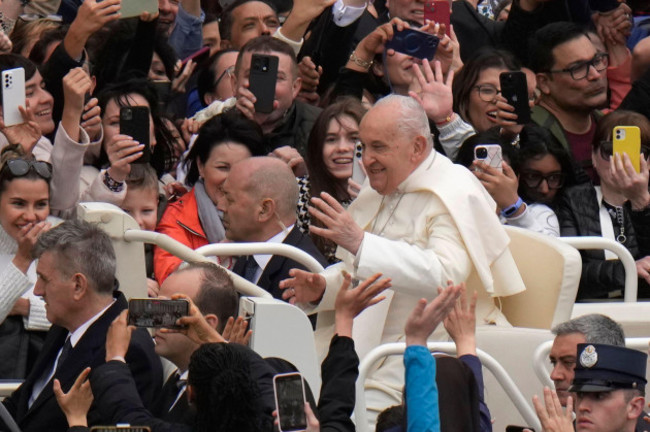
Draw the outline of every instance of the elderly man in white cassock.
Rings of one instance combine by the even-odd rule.
[[[474,175],[435,151],[426,113],[416,100],[408,97],[392,95],[379,101],[364,117],[360,126],[360,139],[363,144],[363,163],[368,176],[357,198],[346,210],[328,193],[312,200],[311,214],[322,222],[324,227],[311,227],[312,232],[338,243],[337,256],[343,261],[329,267],[319,275],[295,269],[290,272],[291,278],[282,282],[283,297],[300,306],[309,313],[318,312],[317,343],[326,343],[332,335],[334,301],[342,280],[343,269],[359,280],[380,272],[392,279],[392,291],[385,300],[362,314],[355,325],[355,342],[360,356],[377,344],[404,341],[404,324],[419,298],[433,299],[437,294],[437,287],[466,281],[469,289],[479,292],[476,315],[478,324],[507,324],[491,297],[513,295],[526,289],[508,247],[509,239],[496,215],[496,205]],[[400,358],[391,357],[366,380],[369,417],[388,406],[400,403],[404,376]]]

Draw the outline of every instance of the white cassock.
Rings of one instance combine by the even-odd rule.
[[[433,151],[399,186],[396,192],[386,196],[380,195],[365,182],[359,195],[348,210],[355,221],[366,233],[356,256],[341,248],[336,252],[342,262],[329,267],[323,272],[328,285],[320,304],[314,308],[302,304],[307,311],[319,311],[316,338],[320,354],[325,354],[333,333],[334,301],[342,280],[341,270],[345,270],[361,280],[379,272],[392,279],[392,292],[387,300],[365,311],[355,322],[355,342],[360,358],[370,349],[382,343],[403,341],[406,319],[420,298],[434,299],[437,294],[437,286],[446,286],[447,279],[457,283],[467,281],[469,292],[476,290],[479,294],[477,306],[477,324],[508,324],[491,297],[512,295],[525,290],[524,285],[508,247],[509,239],[496,215],[496,204],[473,174],[468,170]],[[401,358],[392,357],[381,365],[366,381],[367,388],[378,389],[378,399],[368,394],[368,407],[378,409],[399,403],[404,379]],[[434,333],[432,340],[447,339],[443,329]]]

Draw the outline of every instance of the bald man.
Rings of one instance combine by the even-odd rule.
[[[324,266],[328,263],[308,236],[304,235],[295,225],[298,196],[298,187],[296,179],[287,164],[278,159],[269,157],[254,157],[242,161],[232,166],[229,176],[223,185],[224,199],[219,205],[219,210],[223,211],[223,222],[227,238],[235,242],[261,242],[282,243],[297,247],[311,255]],[[252,255],[239,258],[233,271],[268,291],[276,298],[281,299],[282,293],[278,286],[279,282],[288,277],[289,270],[296,267],[301,268],[305,267],[283,256],[259,255]]]

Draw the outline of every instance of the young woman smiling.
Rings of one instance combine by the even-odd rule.
[[[52,175],[51,164],[22,157],[22,149],[18,146],[12,146],[4,149],[0,158],[0,324],[0,344],[3,348],[0,358],[0,378],[24,378],[42,343],[44,332],[50,325],[46,318],[45,304],[40,297],[34,296],[33,289],[36,279],[35,264],[30,252],[39,235],[50,228],[51,224],[46,220],[49,215],[50,180]]]

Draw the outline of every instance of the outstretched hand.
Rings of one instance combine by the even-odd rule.
[[[467,292],[464,284],[461,284],[461,291],[459,301],[456,303],[443,322],[445,328],[456,345],[457,357],[468,354],[476,355],[476,316],[475,312],[477,300],[477,293],[475,290],[468,305],[467,300]]]
[[[533,396],[533,403],[536,411],[541,423],[544,432],[574,432],[573,421],[573,399],[570,395],[568,398],[565,412],[563,412],[559,399],[555,391],[545,387],[544,390],[544,397],[545,403],[543,406],[537,395]]]
[[[419,92],[409,90],[409,95],[414,99],[422,106],[426,113],[428,118],[435,123],[441,123],[453,115],[453,104],[452,85],[454,72],[450,71],[446,79],[446,81],[443,75],[441,63],[435,60],[433,70],[428,62],[423,62],[421,71],[418,64],[413,64],[412,68],[415,76],[415,81],[419,86]]]
[[[107,333],[106,340],[106,354],[105,359],[107,362],[117,357],[125,358],[130,342],[132,333],[135,328],[136,327],[127,325],[128,310],[123,310],[111,324]]]
[[[243,345],[248,346],[250,339],[252,335],[252,330],[247,330],[248,325],[248,321],[241,316],[236,318],[230,316],[223,331],[223,338],[230,343],[237,343]]]
[[[55,379],[53,383],[53,389],[57,402],[64,413],[70,427],[75,426],[87,426],[87,414],[93,401],[93,396],[90,383],[87,379],[92,368],[87,367],[81,372],[68,392],[64,394],[59,380]]]
[[[426,299],[420,299],[408,318],[405,327],[406,342],[407,346],[414,345],[421,345],[426,346],[429,337],[443,320],[454,306],[455,302],[459,297],[464,284],[454,285],[452,281],[448,281],[446,288],[438,287],[438,296],[428,304]]]
[[[352,337],[352,325],[354,318],[367,308],[376,304],[384,300],[385,296],[378,295],[391,286],[391,278],[380,279],[382,274],[378,273],[363,281],[356,286],[352,286],[352,276],[345,271],[343,275],[344,280],[337,294],[335,302],[335,319],[336,333],[340,336]]]
[[[322,297],[326,287],[326,283],[325,278],[321,275],[294,268],[289,271],[290,278],[280,281],[279,288],[284,291],[282,295],[283,299],[291,304],[300,303],[306,303],[319,301]]]
[[[310,232],[332,241],[356,256],[364,236],[364,232],[354,220],[347,210],[332,196],[326,192],[322,192],[320,198],[314,197],[311,200],[313,206],[309,206],[309,213],[324,224],[326,228],[318,227],[314,225],[310,225]]]

